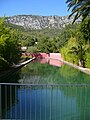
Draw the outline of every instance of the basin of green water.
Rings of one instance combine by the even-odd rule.
[[[24,67],[16,73],[10,76],[4,80],[4,82],[8,80],[9,81],[14,83],[19,83],[19,85],[9,85],[11,86],[5,85],[1,86],[1,97],[2,103],[1,112],[2,110],[1,118],[6,119],[17,119],[38,120],[90,120],[90,85],[89,87],[90,81],[90,76],[85,74],[78,70],[66,65],[59,66],[49,65],[48,63],[42,64],[40,62],[36,61],[31,63]]]

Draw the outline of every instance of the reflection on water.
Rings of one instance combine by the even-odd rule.
[[[20,86],[15,88],[15,86],[13,87],[17,90],[13,91],[15,93],[14,95],[10,94],[11,95],[7,97],[9,100],[10,101],[7,108],[9,108],[4,110],[1,118],[6,119],[25,119],[30,120],[28,119],[35,120],[44,120],[44,119],[48,120],[52,119],[53,120],[89,120],[90,118],[90,95],[89,93],[90,87],[83,86],[77,87],[79,86],[49,86],[45,85],[41,86],[33,86],[29,85],[31,86]],[[15,96],[15,98],[13,99],[9,97],[11,96]],[[9,89],[8,91],[10,92]],[[12,90],[12,87],[11,88]]]
[[[0,96],[1,102],[0,100],[1,104],[0,102],[0,107],[2,118],[6,115],[4,114],[7,114],[7,111],[11,109],[10,108],[14,105],[18,103],[16,102],[18,102],[16,98],[17,98],[17,95],[15,90],[15,86],[3,85],[1,85],[0,88],[0,94],[1,98]]]
[[[57,67],[61,67],[63,64],[63,63],[59,61],[61,60],[50,59],[38,59],[39,62],[44,64],[47,63],[50,65],[57,66]]]
[[[9,119],[24,119],[39,120],[51,120],[49,119],[56,120],[90,120],[90,86],[63,86],[46,86],[48,85],[40,86],[33,85],[27,86],[22,86],[22,85],[17,86],[1,85],[0,88],[0,95],[1,97],[0,102],[1,100],[0,107],[0,117],[4,119],[8,118]],[[6,81],[18,83],[17,82],[17,81],[21,84],[21,83],[30,84],[90,84],[90,76],[83,73],[77,70],[66,65],[62,65],[61,67],[52,66],[54,65],[55,61],[54,61],[53,65],[47,65],[53,63],[49,61],[45,62],[44,60],[40,63],[38,62],[33,62],[22,68],[19,72],[12,75],[4,79],[3,78],[3,82],[8,82]],[[43,63],[46,63],[44,64],[40,64]],[[56,63],[58,63],[57,60]]]
[[[22,83],[38,84],[85,84],[83,83],[88,84],[90,84],[90,76],[85,74],[86,73],[83,73],[80,71],[74,68],[69,67],[71,66],[63,65],[62,63],[58,63],[58,60],[56,60],[56,62],[52,60],[47,62],[47,59],[43,60],[45,59],[41,60],[38,62],[33,62],[28,65],[25,67],[21,69],[21,72],[19,82]],[[58,66],[60,65],[61,67],[56,67],[57,63],[58,65]],[[55,62],[56,64],[54,67]],[[53,65],[50,64],[53,63]],[[41,64],[42,63],[44,64]]]

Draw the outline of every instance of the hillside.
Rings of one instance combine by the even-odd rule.
[[[29,15],[17,15],[15,16],[7,17],[6,20],[7,23],[21,26],[26,29],[32,29],[30,30],[41,29],[47,29],[45,28],[54,29],[61,29],[61,28],[65,27],[65,25],[71,24],[73,20],[73,18],[72,16],[69,20],[68,17],[69,16],[43,16]],[[81,19],[80,18],[75,22],[80,23],[81,21]]]

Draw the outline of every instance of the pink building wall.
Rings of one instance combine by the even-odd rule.
[[[43,58],[48,58],[49,56],[49,54],[45,53],[39,53],[42,57]]]
[[[30,56],[38,58],[48,58],[50,56],[48,54],[44,53],[22,53],[23,56]]]
[[[62,66],[62,62],[58,61],[60,60],[50,59],[49,64],[54,66],[61,67]]]
[[[44,59],[46,58],[42,59],[38,59],[38,61],[42,64],[49,63],[49,59]]]
[[[29,53],[22,53],[22,55],[26,56],[30,56],[38,58],[45,58],[58,59],[58,60],[62,59],[62,57],[60,53],[48,53],[50,54],[44,53],[31,53],[33,54]]]
[[[59,53],[51,53],[50,52],[49,57],[53,59],[58,59],[58,60],[62,59],[61,54]]]
[[[47,63],[54,66],[58,66],[59,67],[63,65],[63,63],[58,60],[62,60],[62,57],[60,53],[52,53],[48,54],[44,53],[32,53],[34,54],[28,53],[22,53],[22,55],[35,57],[38,58],[38,61],[43,64],[46,63]]]

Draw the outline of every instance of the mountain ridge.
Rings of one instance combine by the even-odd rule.
[[[65,25],[71,24],[74,18],[74,16],[73,16],[69,19],[68,20],[68,16],[56,16],[58,15],[48,16],[34,15],[16,15],[14,16],[6,17],[6,22],[12,24],[24,27],[26,29],[32,29],[30,30],[39,29],[43,29],[47,28],[51,29],[55,28],[56,29],[61,29],[65,27]],[[80,23],[81,22],[81,18],[79,18],[76,22],[76,23]]]

